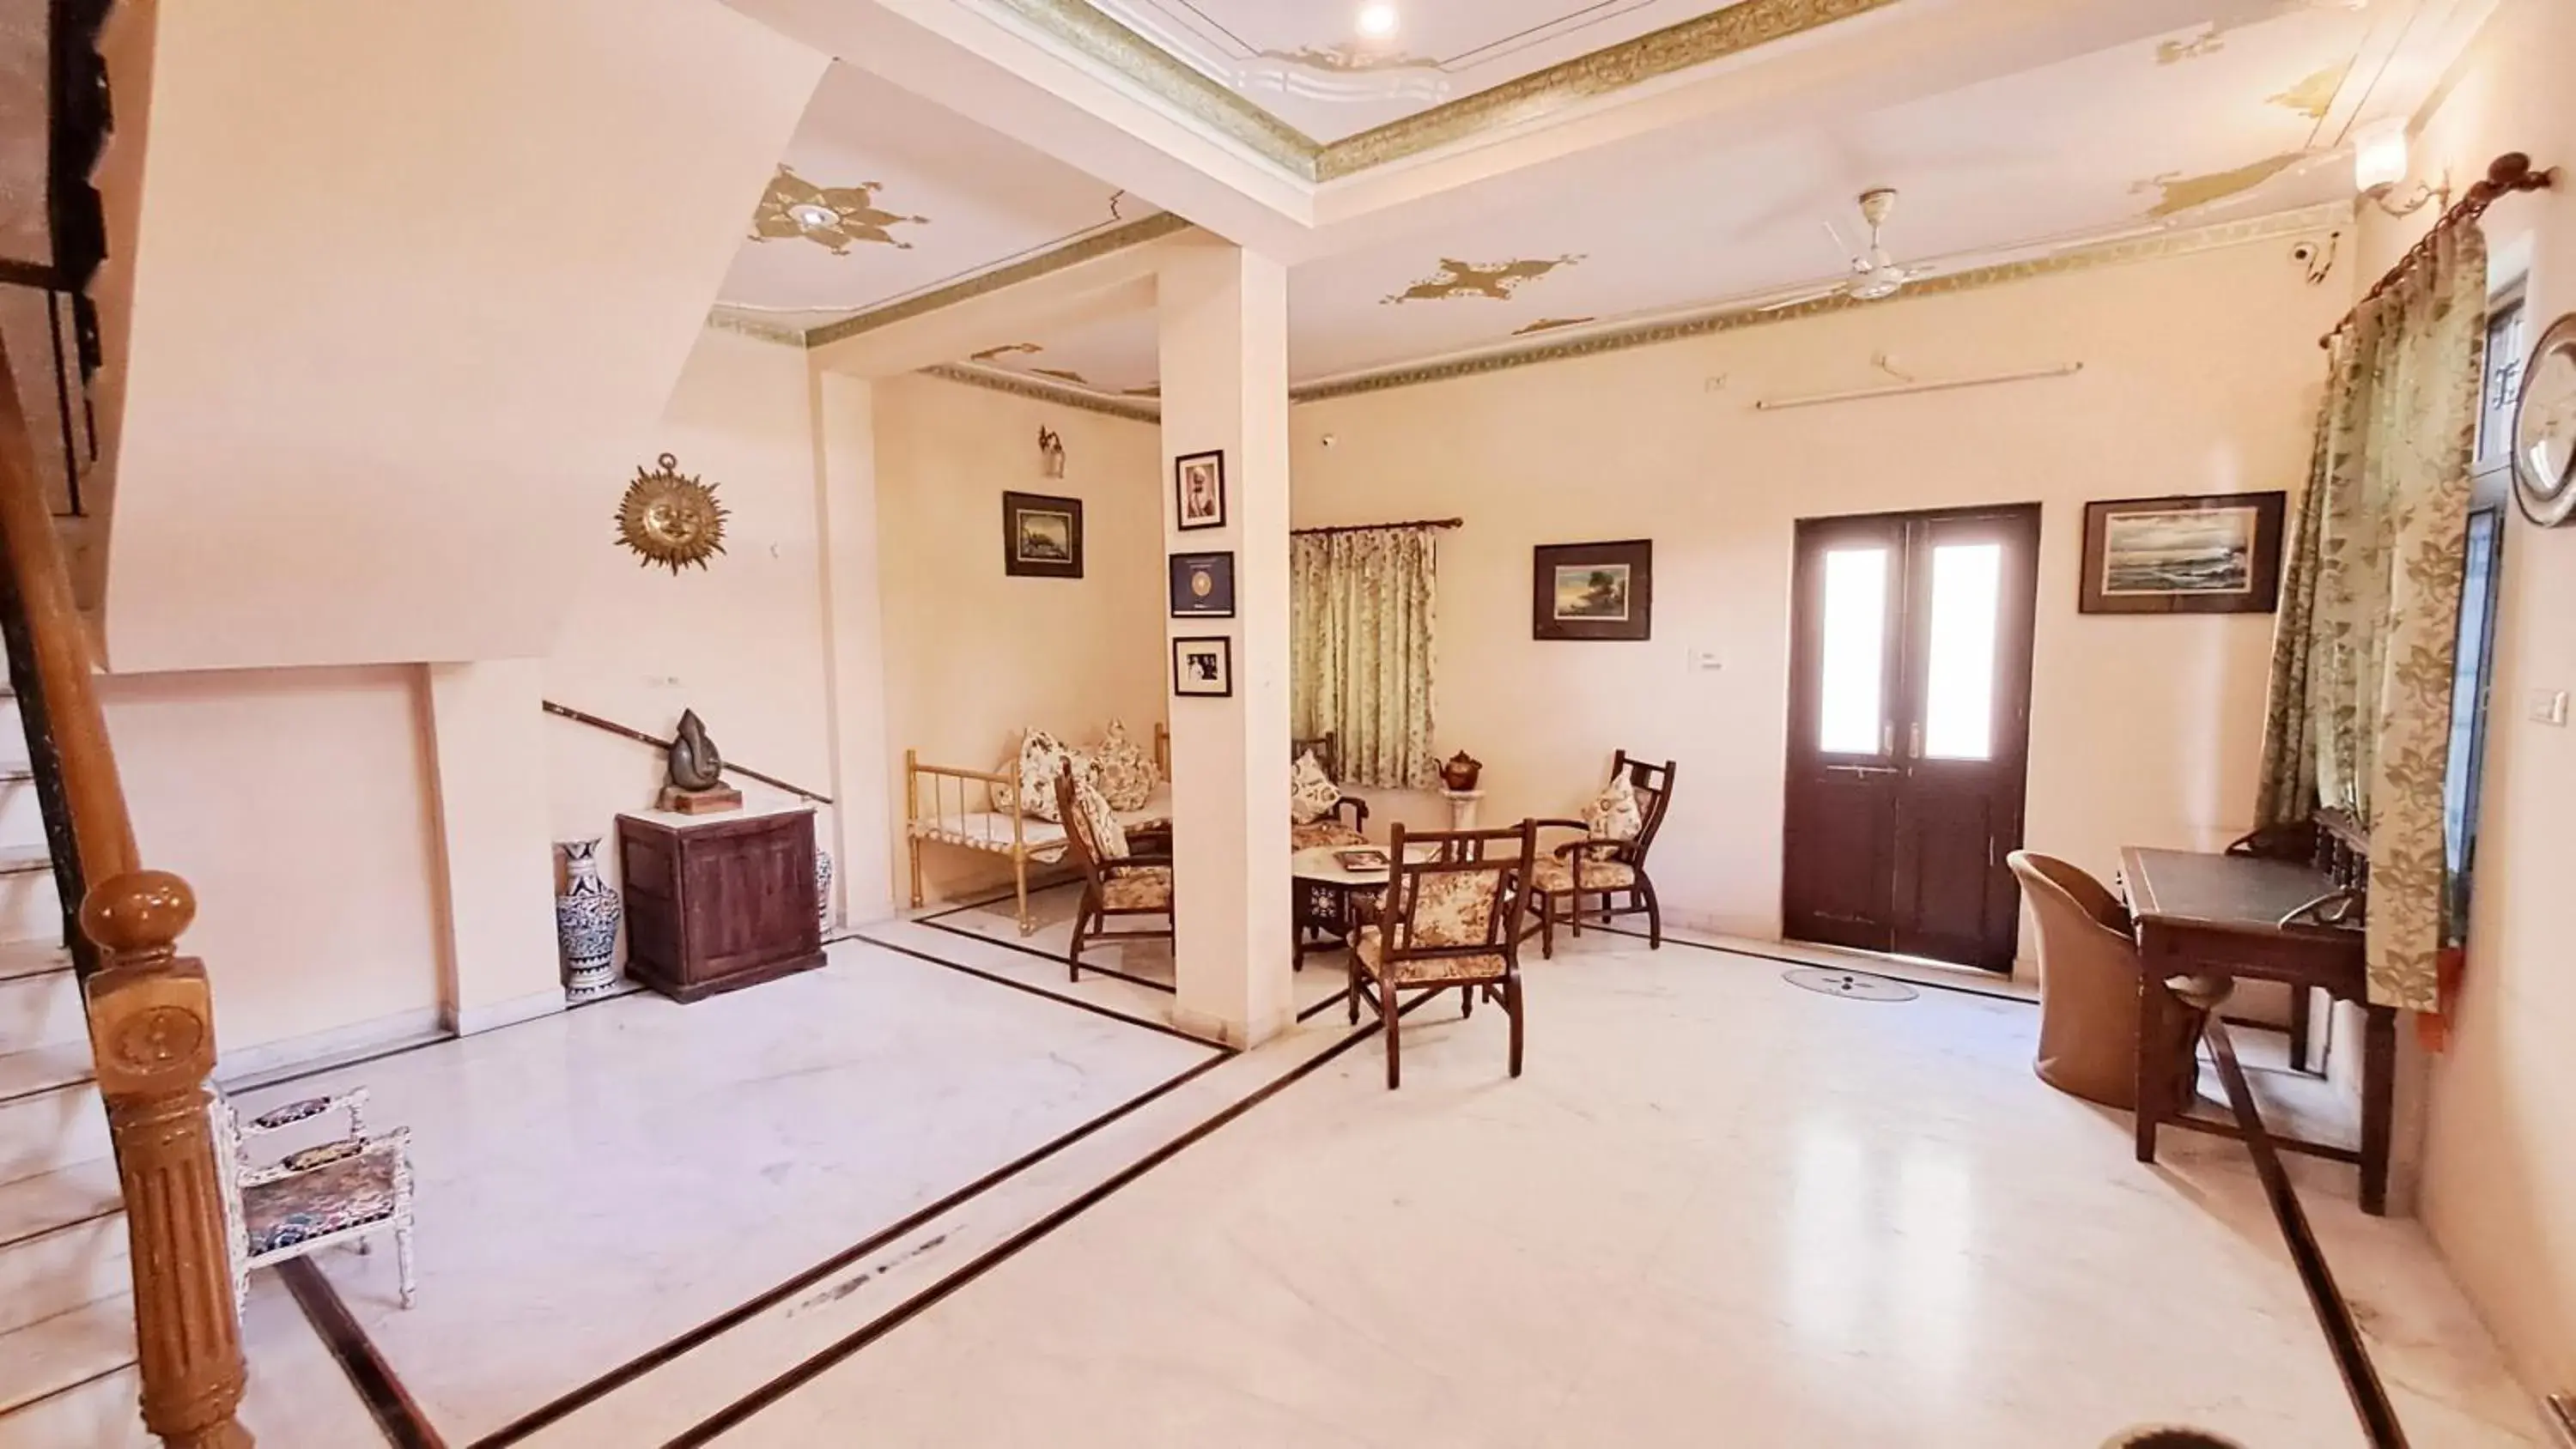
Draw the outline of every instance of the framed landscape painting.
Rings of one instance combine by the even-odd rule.
[[[1082,501],[1076,498],[1013,492],[1004,492],[1003,513],[1006,576],[1083,578],[1083,528]]]
[[[2287,493],[2277,492],[2102,501],[2087,503],[2079,608],[2083,613],[2269,613],[2277,609]]]
[[[1542,546],[1534,550],[1533,637],[1542,640],[1646,640],[1651,638],[1652,546],[1650,539],[1613,542]]]

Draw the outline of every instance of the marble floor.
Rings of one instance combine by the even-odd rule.
[[[1071,1129],[1218,1056],[1207,1047],[1012,991],[895,953],[845,942],[822,969],[685,1007],[643,994],[248,1094],[252,1110],[354,1083],[371,1089],[370,1123],[409,1127],[417,1172],[419,1291],[414,1309],[398,1307],[392,1253],[327,1252],[319,1261],[360,1325],[444,1437],[461,1445],[759,1293]],[[252,1343],[253,1363],[269,1367],[267,1344]]]
[[[2089,1446],[2141,1423],[2187,1422],[2265,1449],[2362,1442],[2331,1361],[2240,1147],[2213,1139],[2179,1138],[2154,1170],[2131,1162],[2126,1119],[2048,1091],[2029,1072],[2035,1017],[2023,1004],[1939,991],[1881,1006],[1788,988],[1773,962],[1589,940],[1532,971],[1529,1075],[1504,1076],[1500,1020],[1424,1009],[1407,1029],[1407,1086],[1388,1094],[1374,1042],[1344,1055],[1098,1204],[920,1316],[699,1442],[748,1446],[835,1443],[856,1423],[881,1445],[1826,1445]],[[2537,1421],[2415,1225],[2360,1216],[2347,1172],[2303,1172],[2310,1209],[2418,1446],[2541,1444]]]
[[[1834,999],[1787,986],[1780,961],[1596,935],[1529,969],[1529,1074],[1507,1078],[1499,1013],[1457,1019],[1454,995],[1419,1004],[1406,1021],[1406,1087],[1386,1092],[1379,1039],[1330,1005],[1251,1053],[1212,1052],[1153,1019],[1154,990],[1107,976],[1077,986],[1018,942],[906,922],[838,947],[827,970],[685,1009],[640,997],[351,1070],[376,1089],[379,1120],[413,1126],[423,1170],[420,1308],[393,1307],[390,1256],[330,1255],[326,1270],[377,1349],[451,1445],[809,1445],[878,1445],[1764,1445],[2091,1446],[2134,1424],[2186,1422],[2264,1449],[2359,1445],[2354,1417],[2241,1147],[2178,1133],[2155,1169],[2131,1162],[2127,1118],[2056,1094],[2030,1074],[2036,1015],[2024,1002],[1932,988],[1901,1004]],[[2297,1163],[2308,1209],[2417,1446],[2544,1445],[2537,1419],[2415,1224],[2361,1216],[2348,1169]],[[544,1422],[510,1421],[876,1233],[868,1250]],[[887,1224],[1081,1122],[1083,1135],[978,1192]],[[310,1346],[279,1356],[273,1322],[250,1345],[259,1373],[316,1373]],[[280,1424],[268,1446],[371,1443]]]

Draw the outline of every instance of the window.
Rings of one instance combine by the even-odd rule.
[[[2485,349],[2486,358],[2476,457],[2482,465],[2509,457],[2514,410],[2523,362],[2526,309],[2523,297],[2515,291],[2492,302]]]
[[[1886,548],[1842,548],[1825,553],[1821,700],[1818,749],[1829,754],[1879,755],[1884,752],[1882,733],[1889,557]]]
[[[2491,300],[2483,378],[2473,507],[2468,519],[2451,704],[2451,730],[2444,788],[2445,859],[2448,881],[2445,939],[2455,946],[2465,939],[2494,665],[2494,649],[2506,531],[2503,500],[2511,485],[2511,433],[2524,360],[2526,308],[2519,286]]]

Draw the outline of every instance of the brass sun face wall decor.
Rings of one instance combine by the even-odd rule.
[[[637,477],[626,487],[617,515],[620,542],[641,556],[641,567],[662,564],[676,576],[684,566],[707,567],[710,556],[723,552],[723,536],[728,510],[717,500],[715,486],[678,472],[675,455],[660,454],[656,471],[639,468]]]
[[[896,214],[876,206],[875,197],[883,183],[863,182],[853,187],[820,187],[795,174],[790,167],[781,164],[756,208],[752,223],[751,240],[759,242],[801,238],[826,248],[835,255],[846,255],[852,244],[867,243],[910,249],[911,243],[896,238],[890,229],[901,224],[921,225],[930,222],[926,216]]]

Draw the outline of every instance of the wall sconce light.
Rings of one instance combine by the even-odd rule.
[[[2402,202],[2389,199],[2411,172],[2406,125],[2404,118],[2389,118],[2358,129],[2354,137],[2355,182],[2361,193],[2390,215],[2403,218],[2438,200],[2446,210],[2452,193],[2446,176],[2440,185],[2419,184]]]
[[[1066,462],[1066,451],[1059,434],[1042,426],[1038,436],[1038,446],[1041,456],[1043,477],[1050,480],[1060,480],[1065,476]]]

